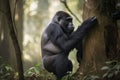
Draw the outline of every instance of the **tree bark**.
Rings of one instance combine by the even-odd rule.
[[[1,1],[3,0],[0,0],[0,35],[1,33],[0,38],[0,55],[5,63],[10,63],[10,58],[9,49],[8,51],[9,47],[9,44],[10,46],[9,41],[9,37],[10,39],[9,35],[9,31],[7,27],[8,27],[8,25],[6,21],[4,20],[6,20],[4,15],[3,14],[3,10],[7,9],[4,7],[4,2]]]
[[[84,20],[92,16],[96,16],[99,24],[87,35],[84,41],[83,48],[83,58],[82,63],[81,63],[79,68],[75,75],[77,75],[78,76],[74,76],[78,79],[80,75],[83,76],[85,76],[91,74],[98,74],[102,75],[103,72],[100,70],[103,65],[104,64],[106,60],[115,59],[119,59],[120,57],[117,56],[119,55],[118,52],[117,42],[118,40],[118,28],[115,21],[112,18],[112,12],[113,14],[116,10],[116,0],[84,0],[83,16],[83,20]]]

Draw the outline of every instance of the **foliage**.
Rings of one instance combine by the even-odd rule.
[[[106,63],[107,65],[102,67],[101,70],[107,71],[103,74],[103,78],[107,78],[110,79],[111,78],[116,80],[120,79],[120,75],[119,77],[120,73],[120,62],[119,62],[115,60],[111,61],[107,61]]]
[[[15,73],[13,68],[9,65],[2,63],[2,59],[1,61],[2,58],[0,58],[0,80],[14,80],[14,74],[15,76],[14,72]]]
[[[119,77],[120,73],[120,61],[112,60],[113,61],[108,61],[104,62],[106,63],[100,70],[100,72],[102,72],[102,74],[100,73],[95,73],[97,72],[93,73],[95,72],[91,73],[87,72],[90,74],[85,74],[87,75],[84,74],[80,75],[82,74],[78,74],[72,77],[74,79],[69,79],[72,80],[120,80],[120,75]]]
[[[30,68],[26,71],[25,72],[24,74],[26,78],[26,80],[35,80],[33,79],[38,80],[54,80],[55,76],[54,78],[53,74],[49,73],[44,69],[42,68],[40,64],[39,64],[35,65],[35,66]]]
[[[83,80],[97,80],[101,77],[94,75],[88,75],[84,77]]]
[[[26,80],[35,80],[33,79],[38,80],[55,80],[55,76],[51,73],[47,72],[46,70],[42,68],[40,64],[39,64],[35,65],[35,66],[30,68],[26,71],[25,72],[24,74],[26,78]],[[70,72],[68,73],[70,74],[65,76],[61,79],[64,80],[73,80],[72,77],[72,73]]]
[[[55,76],[52,74],[48,72],[44,69],[42,67],[40,64],[38,64],[34,66],[25,71],[24,76],[25,76],[25,80],[55,80]],[[9,65],[5,64],[3,64],[1,59],[2,59],[0,56],[0,80],[18,80],[18,73],[16,72],[15,74],[15,70]],[[73,80],[71,76],[72,76],[71,72],[70,74],[66,76],[61,80]]]
[[[61,79],[64,80],[73,80],[72,76],[72,72],[68,72],[68,75],[65,76]]]
[[[90,75],[83,76],[82,80],[119,80],[120,78],[119,74],[120,76],[120,62],[115,60],[111,60],[113,61],[106,61],[106,65],[101,68],[102,72],[103,71],[105,72],[101,75],[103,76],[97,76],[100,74],[96,75],[98,74],[94,75],[90,74]]]
[[[32,67],[28,69],[25,73],[25,76],[33,76],[31,75],[39,76],[40,74],[40,69],[38,65],[35,65],[35,67]]]

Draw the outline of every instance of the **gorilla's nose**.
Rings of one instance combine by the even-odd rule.
[[[71,30],[69,31],[73,31],[74,29],[74,27],[72,26],[68,28]]]

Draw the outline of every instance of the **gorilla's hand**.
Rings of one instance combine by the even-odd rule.
[[[95,26],[98,22],[96,17],[92,17],[90,18],[89,18],[83,22],[81,26],[79,26],[76,32],[78,34],[82,34],[81,37],[83,37]]]
[[[90,27],[94,27],[97,23],[98,22],[96,17],[95,16],[90,18],[89,18],[83,22],[81,26],[78,27],[80,27],[88,30],[92,28]]]

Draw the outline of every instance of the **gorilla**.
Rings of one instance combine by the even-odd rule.
[[[97,20],[96,17],[92,17],[84,21],[81,26],[80,25],[76,31],[74,31],[74,26],[72,20],[73,20],[71,16],[67,13],[63,11],[58,11],[53,18],[51,22],[45,30],[42,35],[41,41],[42,57],[44,68],[49,72],[51,72],[56,76],[57,80],[61,80],[62,77],[68,74],[68,72],[72,71],[73,66],[71,61],[68,58],[69,52],[73,49],[75,48],[78,49],[77,55],[77,59],[79,63],[82,57],[82,41],[85,35],[97,24]]]

